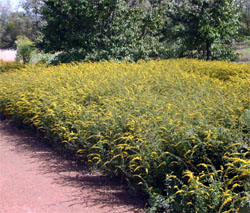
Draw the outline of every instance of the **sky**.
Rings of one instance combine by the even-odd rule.
[[[10,2],[13,9],[16,10],[17,10],[19,3],[20,5],[21,0],[0,0],[0,3],[6,3],[6,1],[9,1]]]

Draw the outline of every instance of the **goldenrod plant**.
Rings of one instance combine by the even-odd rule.
[[[63,64],[58,66],[28,65],[18,72],[4,72],[0,74],[0,112],[29,126],[34,128],[48,138],[55,147],[67,152],[73,153],[85,163],[112,176],[118,176],[136,190],[143,191],[148,194],[152,212],[238,212],[242,207],[247,208],[250,202],[250,132],[250,64],[237,64],[216,61],[208,62],[191,59],[172,59],[133,63],[124,62],[118,63],[113,62],[81,63]]]
[[[8,62],[2,61],[0,59],[0,73],[2,72],[6,72],[11,71],[20,70],[20,69],[25,67],[25,65],[21,63],[12,62]]]

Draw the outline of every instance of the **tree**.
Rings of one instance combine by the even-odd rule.
[[[248,0],[240,0],[240,2],[239,2],[241,6],[241,16],[242,26],[240,30],[240,32],[242,35],[246,35],[250,36],[250,1]]]
[[[173,23],[178,24],[178,29],[176,32],[176,36],[181,39],[186,50],[185,53],[188,56],[203,58],[208,60],[211,59],[232,59],[233,55],[233,51],[231,47],[233,40],[237,37],[240,24],[239,20],[240,16],[239,9],[239,3],[235,0],[188,0],[178,1],[172,0],[171,10],[169,10],[169,14]]]
[[[30,29],[29,34],[26,35],[27,37],[33,41],[35,41],[41,37],[41,31],[42,27],[45,23],[42,20],[41,13],[41,9],[43,5],[43,1],[41,0],[23,0],[22,4],[21,2],[22,9],[23,7],[24,13],[26,18],[29,22]]]
[[[141,59],[145,59],[159,56],[158,47],[160,47],[159,38],[158,34],[161,28],[162,22],[155,10],[149,7],[141,1],[111,0],[97,0],[93,1],[85,0],[67,0],[61,1],[49,0],[45,0],[43,8],[43,18],[46,23],[43,31],[44,35],[43,42],[43,48],[47,51],[62,51],[65,58],[61,60],[67,61],[76,60],[124,60],[135,61]]]
[[[7,1],[4,5],[1,1],[0,4],[0,48],[2,48],[6,45],[4,45],[2,40],[4,36],[5,31],[5,27],[8,21],[8,18],[11,12],[11,6],[9,1]]]
[[[15,42],[18,36],[26,36],[33,41],[37,40],[40,34],[39,35],[42,24],[41,17],[39,14],[41,4],[41,0],[26,0],[22,4],[24,10],[16,11],[12,9],[9,0],[5,3],[0,3],[0,48],[15,48]]]

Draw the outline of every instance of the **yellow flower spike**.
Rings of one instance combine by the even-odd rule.
[[[183,190],[178,190],[175,194],[183,193],[185,191]]]
[[[184,155],[185,158],[190,152],[191,154],[191,150],[188,150]]]
[[[224,213],[228,213],[232,212],[232,209],[227,210],[229,211],[224,211]]]
[[[241,197],[242,200],[250,199],[249,197],[245,196],[246,197]]]
[[[188,170],[184,172],[184,177],[188,177],[189,178],[188,182],[191,182],[194,178],[193,173],[190,171]]]
[[[233,184],[232,189],[233,191],[236,187],[240,187],[240,184],[235,183],[236,184]]]
[[[198,165],[198,166],[202,166],[206,168],[208,167],[205,163],[201,163],[199,164]]]

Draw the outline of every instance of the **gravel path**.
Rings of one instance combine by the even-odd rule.
[[[97,173],[91,174],[78,166],[72,161],[66,160],[54,152],[32,133],[26,130],[19,130],[13,127],[8,122],[0,121],[0,213],[82,213],[103,213],[107,212],[112,213],[134,212],[135,208],[142,208],[142,201],[128,194],[118,183],[108,180],[106,176]]]

